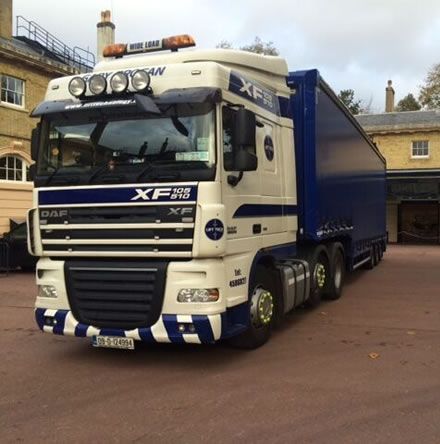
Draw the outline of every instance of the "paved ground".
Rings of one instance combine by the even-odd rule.
[[[301,310],[292,315],[266,346],[253,352],[242,352],[222,346],[208,347],[143,346],[132,352],[94,349],[85,340],[41,334],[34,325],[32,305],[35,291],[33,276],[19,273],[0,279],[0,442],[165,442],[180,443],[211,442],[244,442],[393,443],[440,443],[440,247],[389,247],[382,263],[372,271],[359,271],[350,276],[341,301],[322,304],[316,311]]]

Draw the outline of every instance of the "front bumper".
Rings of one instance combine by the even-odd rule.
[[[92,337],[97,335],[129,337],[135,340],[153,343],[176,343],[211,344],[222,339],[237,335],[246,329],[248,322],[248,312],[247,303],[228,309],[225,313],[210,315],[178,315],[162,314],[157,322],[150,327],[128,330],[108,328],[97,328],[93,326],[79,323],[74,317],[70,310],[60,310],[40,308],[35,309],[36,321],[40,329],[44,332],[60,335],[66,335],[80,337]],[[194,333],[183,332],[179,331],[179,324],[193,325]]]

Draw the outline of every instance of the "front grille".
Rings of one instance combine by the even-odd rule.
[[[151,262],[89,261],[66,261],[65,270],[68,298],[74,317],[81,323],[102,328],[112,328],[131,329],[152,326],[158,319],[161,311],[163,300],[167,262]]]
[[[154,223],[165,223],[194,222],[196,206],[176,203],[175,205],[166,205],[142,206],[136,205],[104,207],[76,207],[66,208],[63,213],[55,207],[40,209],[40,221],[41,225],[62,224],[119,224]],[[60,212],[57,215],[56,211]]]
[[[137,205],[89,207],[65,207],[61,208],[49,207],[40,208],[40,218],[41,238],[44,252],[52,256],[69,255],[73,257],[98,255],[96,256],[119,257],[127,255],[139,257],[159,257],[163,256],[190,257],[192,253],[196,210],[196,205],[185,203],[168,205]]]

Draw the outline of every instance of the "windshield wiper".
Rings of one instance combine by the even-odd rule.
[[[51,173],[49,175],[46,179],[44,185],[44,186],[48,185],[57,174],[59,171],[63,169],[62,165],[58,167],[54,167],[54,171]],[[72,165],[68,167],[70,168],[75,167],[83,167],[80,165]],[[68,177],[64,179],[71,179],[69,180],[70,182],[72,178],[68,178]]]
[[[151,162],[147,164],[146,167],[143,168],[136,178],[136,182],[137,182],[142,178],[148,173],[152,170],[153,166],[153,163]]]
[[[55,167],[52,173],[47,177],[44,186],[45,184],[45,186],[49,184],[53,177],[57,174],[61,167]]]
[[[106,164],[104,164],[96,170],[91,174],[88,180],[88,183],[91,184],[93,179],[95,178],[109,166]]]

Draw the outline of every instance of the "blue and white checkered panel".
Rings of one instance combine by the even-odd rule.
[[[220,339],[222,331],[222,322],[221,315],[162,315],[159,319],[153,326],[146,328],[139,328],[131,330],[97,328],[92,326],[79,323],[74,317],[71,311],[67,310],[57,310],[38,308],[35,311],[36,320],[40,329],[45,332],[62,335],[68,335],[80,337],[90,337],[98,335],[129,337],[138,340],[148,342],[173,343],[187,343],[206,344],[213,343]],[[184,333],[180,332],[178,326],[183,323],[186,324],[193,324],[195,331],[194,333]],[[46,318],[52,318],[51,325],[46,325]]]

